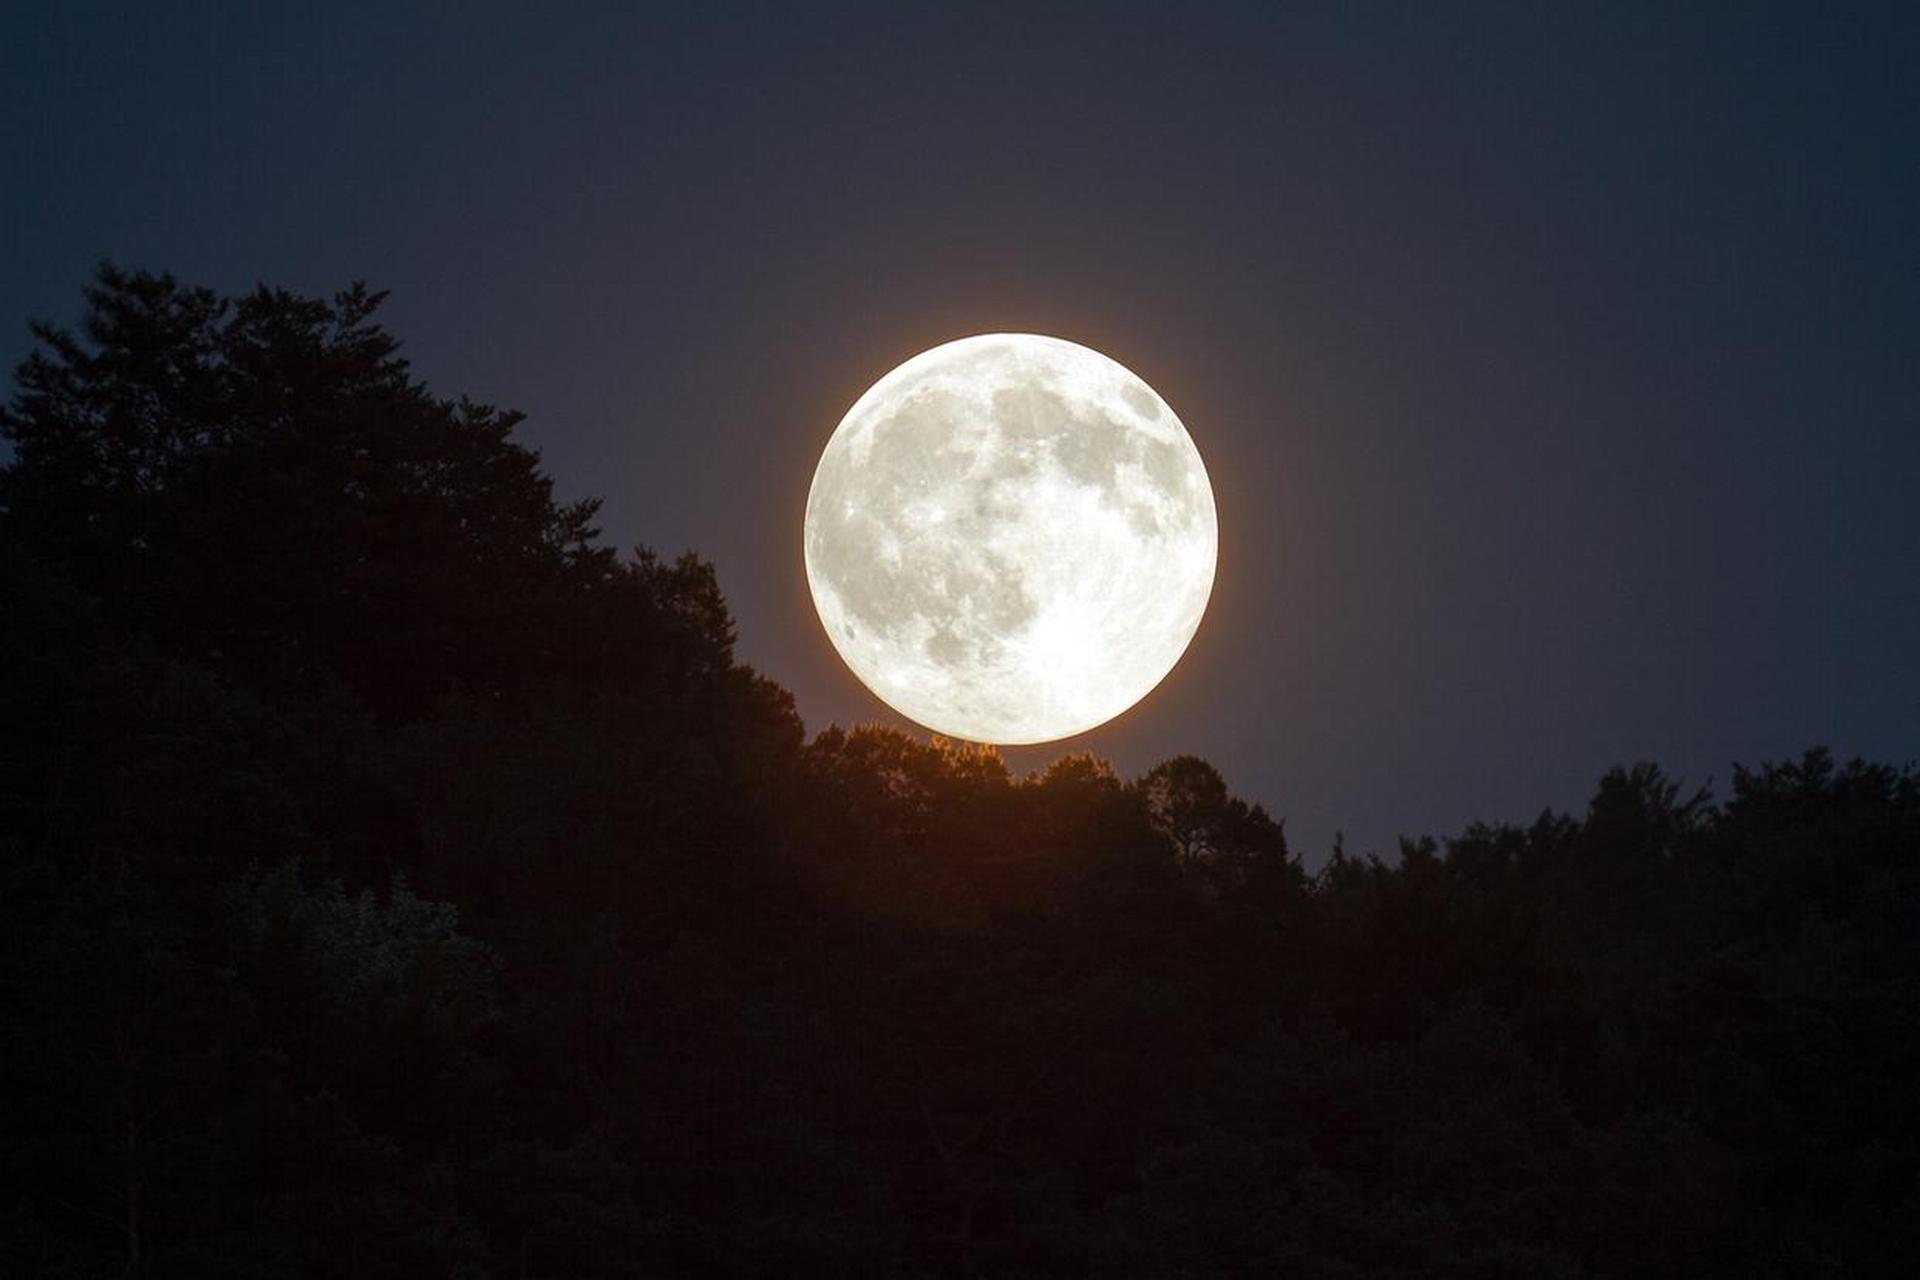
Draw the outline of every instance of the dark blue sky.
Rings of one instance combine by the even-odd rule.
[[[28,315],[70,321],[99,256],[234,290],[259,280],[324,293],[358,276],[394,292],[386,317],[432,386],[520,407],[564,495],[602,494],[609,537],[712,558],[739,620],[743,655],[795,691],[810,728],[889,715],[839,666],[810,611],[797,532],[814,459],[849,402],[906,355],[965,333],[1012,328],[1057,334],[1104,350],[1153,382],[1188,423],[1217,483],[1222,565],[1209,615],[1182,665],[1140,708],[1067,746],[1009,753],[1022,768],[1085,746],[1133,773],[1179,751],[1208,756],[1240,792],[1269,804],[1316,863],[1338,828],[1354,847],[1390,850],[1395,834],[1580,805],[1605,766],[1651,756],[1695,782],[1815,744],[1901,761],[1920,744],[1920,6],[1429,5],[887,6],[319,6],[7,5],[0,43],[0,360],[24,355]]]

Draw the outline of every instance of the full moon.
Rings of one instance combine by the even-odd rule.
[[[1095,350],[1054,337],[991,333],[950,342],[914,356],[879,380],[849,410],[827,443],[811,485],[804,525],[805,563],[813,600],[832,644],[863,684],[900,714],[940,734],[973,741],[1009,745],[1050,741],[1087,731],[1122,713],[1152,690],[1178,661],[1196,631],[1211,592],[1217,558],[1217,519],[1212,491],[1198,451],[1175,412],[1140,377]]]

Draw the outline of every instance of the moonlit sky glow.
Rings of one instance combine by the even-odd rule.
[[[1219,505],[1220,575],[1204,622],[1175,670],[1136,708],[1067,746],[1108,755],[1125,774],[1192,751],[1277,814],[1312,863],[1341,828],[1351,849],[1392,851],[1396,835],[1583,804],[1605,767],[1650,756],[1695,783],[1814,744],[1901,760],[1920,752],[1920,361],[1920,5],[1395,5],[1019,6],[470,6],[98,5],[0,5],[0,360],[26,354],[29,315],[70,323],[100,255],[233,291],[260,280],[324,294],[359,276],[393,293],[384,317],[435,389],[521,407],[562,497],[604,494],[607,537],[714,560],[748,660],[793,691],[810,730],[883,714],[821,632],[796,536],[826,433],[880,373],[958,334],[1061,333],[1142,373],[1195,431]],[[1059,754],[1037,746],[1008,753],[1023,770]]]

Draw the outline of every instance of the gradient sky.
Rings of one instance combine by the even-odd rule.
[[[1351,848],[1392,850],[1395,835],[1581,806],[1606,766],[1650,757],[1696,783],[1816,744],[1901,762],[1920,746],[1920,7],[1592,5],[665,6],[155,4],[118,7],[7,5],[0,37],[0,360],[25,354],[29,315],[70,322],[100,256],[235,291],[260,281],[324,293],[358,277],[394,293],[385,317],[433,388],[520,407],[564,497],[603,494],[608,537],[713,559],[739,622],[743,656],[793,690],[809,726],[891,718],[832,655],[806,595],[798,530],[813,463],[841,414],[868,384],[913,352],[970,332],[1032,330],[1087,343],[1139,372],[1181,413],[1215,477],[1222,559],[1211,610],[1185,660],[1153,696],[1111,725],[1065,745],[1007,753],[1021,769],[1084,747],[1132,774],[1181,751],[1209,757],[1241,794],[1268,804],[1314,864],[1340,829]]]

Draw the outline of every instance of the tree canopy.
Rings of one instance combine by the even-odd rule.
[[[1920,772],[1825,754],[1735,769],[1724,801],[1639,763],[1606,773],[1586,811],[1406,839],[1393,861],[1336,853],[1310,876],[1280,823],[1195,756],[1179,754],[1132,780],[1084,753],[1018,777],[993,750],[860,725],[804,735],[788,694],[736,661],[732,620],[710,565],[602,546],[592,502],[561,503],[509,411],[434,396],[413,377],[362,285],[321,301],[263,288],[238,298],[104,266],[76,335],[43,326],[0,422],[15,455],[0,473],[0,1060],[10,1120],[0,1152],[0,1268],[13,1275],[623,1276],[637,1274],[1896,1275],[1920,1253],[1920,1003]]]

